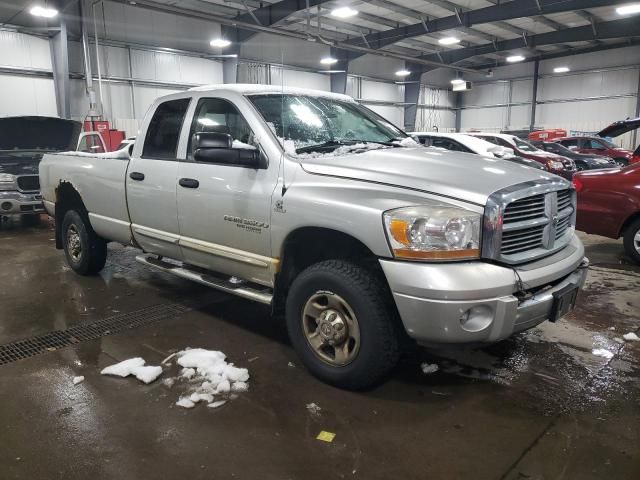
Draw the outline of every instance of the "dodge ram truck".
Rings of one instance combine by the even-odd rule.
[[[303,89],[248,85],[223,85],[196,88],[157,99],[143,121],[132,155],[46,155],[39,170],[45,209],[55,218],[57,247],[64,250],[68,264],[80,275],[94,274],[105,266],[108,241],[132,246],[142,251],[136,260],[147,266],[270,306],[275,318],[284,318],[292,344],[307,369],[326,382],[348,389],[365,389],[382,380],[395,364],[408,336],[421,345],[481,344],[499,341],[547,320],[555,321],[571,310],[587,274],[583,245],[574,233],[577,194],[568,181],[552,174],[502,160],[420,146],[398,128],[347,96]]]

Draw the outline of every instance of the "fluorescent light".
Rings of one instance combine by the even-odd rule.
[[[465,83],[465,80],[461,78],[456,78],[451,80],[451,84],[456,85],[462,84]]]
[[[318,71],[318,73],[331,74],[342,73],[346,73],[346,70],[341,70],[337,69],[335,70],[329,69],[327,70],[322,70]]]
[[[640,3],[634,3],[636,4],[632,4],[623,6],[616,8],[616,13],[620,15],[628,15],[640,13]]]
[[[325,57],[320,60],[320,62],[321,64],[326,65],[332,65],[338,62],[338,60],[334,58],[330,57]]]
[[[358,11],[351,8],[347,6],[343,7],[337,8],[331,11],[331,15],[340,18],[349,18],[354,16],[358,14]]]
[[[565,73],[570,71],[569,67],[563,66],[559,67],[556,67],[553,69],[554,73]]]
[[[410,71],[403,69],[398,71],[395,74],[398,76],[404,77],[410,75],[411,73]]]
[[[455,37],[445,37],[438,40],[438,42],[442,45],[452,45],[456,44],[460,42],[460,39],[459,39]]]
[[[210,46],[217,48],[223,48],[227,47],[231,45],[231,41],[221,38],[217,38],[210,41]]]
[[[48,8],[39,6],[35,6],[30,9],[30,13],[35,16],[48,18],[52,18],[58,15],[58,10],[57,10],[53,8]]]
[[[515,56],[510,56],[506,58],[506,61],[511,63],[518,62],[525,60],[525,57],[521,55],[513,55]]]

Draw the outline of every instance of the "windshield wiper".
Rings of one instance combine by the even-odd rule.
[[[296,148],[296,153],[307,153],[318,150],[322,150],[332,148],[337,148],[341,146],[347,145],[351,145],[356,142],[349,141],[337,140],[331,140],[326,142],[318,144],[311,145],[298,148]]]

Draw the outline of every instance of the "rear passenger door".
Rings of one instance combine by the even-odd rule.
[[[185,160],[179,163],[179,183],[177,195],[182,254],[185,262],[222,273],[239,277],[261,284],[271,286],[278,260],[271,258],[270,225],[271,197],[278,179],[278,159],[271,158],[267,167],[258,169],[219,163],[207,163],[194,161],[192,142],[194,133],[213,132],[230,134],[233,139],[233,148],[260,148],[254,131],[245,116],[251,113],[247,105],[236,103],[230,98],[206,96],[198,99],[190,123]]]
[[[177,154],[180,135],[190,101],[189,97],[166,101],[159,104],[149,122],[141,151],[134,147],[134,154],[130,161],[126,179],[128,208],[132,224],[132,230],[135,240],[145,251],[175,259],[182,259],[179,244],[179,230],[177,214],[177,200],[176,196],[177,186],[178,164]]]

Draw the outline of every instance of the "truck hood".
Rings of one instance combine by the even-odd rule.
[[[478,155],[445,151],[422,147],[382,149],[334,156],[330,155],[301,159],[302,168],[309,173],[386,184],[441,195],[484,206],[491,193],[514,184],[542,179],[559,178],[547,172],[503,160],[483,157]]]
[[[46,151],[62,151],[75,150],[81,129],[81,122],[52,117],[34,116],[23,116],[21,117],[10,117],[0,118],[0,150],[23,150]]]

